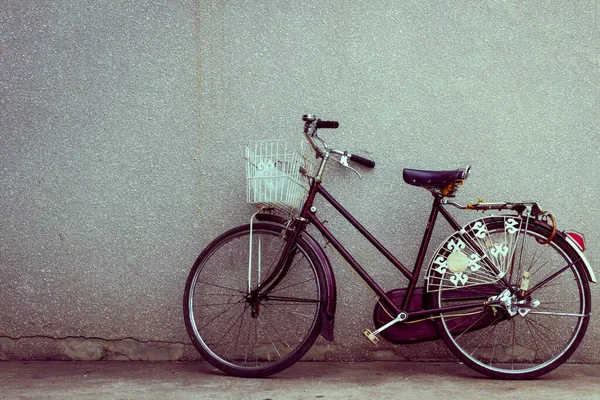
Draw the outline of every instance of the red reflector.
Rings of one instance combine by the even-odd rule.
[[[575,241],[579,248],[583,251],[585,250],[585,240],[584,235],[580,233],[575,231],[565,231],[566,234],[574,241]]]

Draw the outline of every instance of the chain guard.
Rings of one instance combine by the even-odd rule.
[[[388,341],[400,344],[437,340],[439,337],[434,321],[430,319],[424,320],[412,323],[396,323],[379,334]],[[426,302],[424,288],[416,288],[409,304],[409,312],[424,309],[423,304]],[[392,320],[379,303],[377,303],[374,308],[373,317],[376,330]],[[386,293],[386,294],[398,308],[401,308],[406,293],[406,289],[394,289]]]

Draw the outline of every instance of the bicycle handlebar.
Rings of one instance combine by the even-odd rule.
[[[366,158],[360,156],[354,155],[350,155],[349,158],[352,161],[362,165],[369,168],[373,168],[375,166],[375,162]]]
[[[316,123],[316,128],[322,128],[333,129],[337,129],[339,126],[339,122],[337,121],[325,121],[318,119]]]
[[[304,132],[307,139],[319,157],[323,156],[324,153],[332,153],[341,155],[354,162],[368,168],[372,168],[375,166],[375,162],[371,160],[361,156],[350,154],[346,151],[342,152],[337,150],[329,149],[326,143],[320,138],[316,134],[317,129],[321,128],[328,129],[336,129],[340,126],[338,121],[324,121],[319,119],[314,115],[307,114],[302,116],[302,119],[305,123],[305,127]],[[321,149],[314,140],[315,137],[324,144],[325,150]]]

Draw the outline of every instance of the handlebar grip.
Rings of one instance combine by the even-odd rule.
[[[339,126],[339,122],[337,121],[324,121],[319,119],[316,124],[316,128],[320,128],[337,129]]]
[[[360,156],[354,155],[350,155],[349,158],[352,161],[362,165],[369,168],[373,168],[375,166],[375,162],[373,161]]]

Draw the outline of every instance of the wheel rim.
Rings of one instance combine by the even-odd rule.
[[[259,278],[262,282],[272,273],[284,243],[280,236],[268,230],[254,229],[253,234],[253,259],[251,291],[248,293],[248,231],[241,232],[211,251],[200,264],[192,281],[188,298],[189,319],[193,336],[200,347],[211,357],[226,368],[237,370],[260,371],[277,366],[305,351],[304,344],[311,338],[315,337],[321,300],[319,279],[314,265],[304,250],[299,248],[286,275],[275,288],[265,295],[258,290]],[[257,266],[260,260],[260,273]]]

